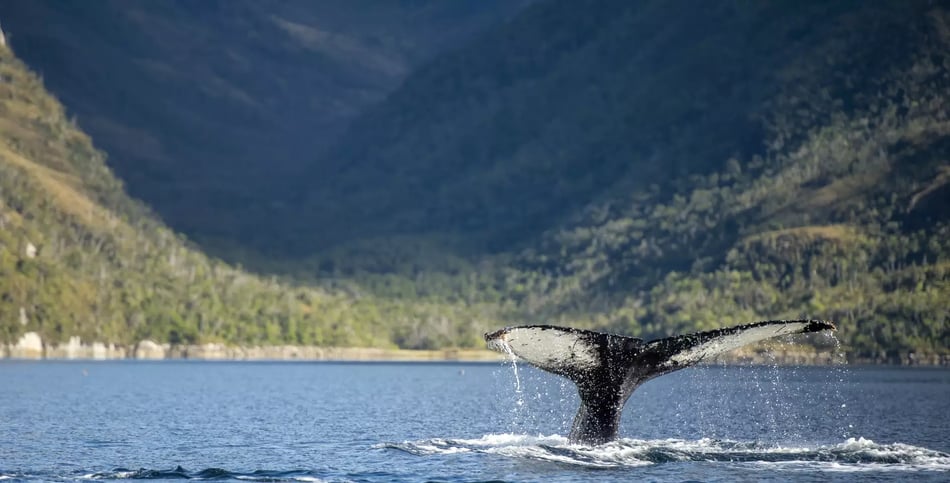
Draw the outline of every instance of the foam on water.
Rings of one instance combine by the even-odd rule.
[[[950,454],[899,443],[879,444],[864,438],[851,438],[840,444],[808,446],[785,446],[762,443],[708,439],[690,440],[669,439],[661,440],[622,439],[602,446],[571,445],[563,436],[532,436],[509,434],[491,434],[475,439],[435,439],[376,445],[376,449],[395,449],[419,456],[433,456],[466,453],[496,454],[508,457],[547,461],[587,467],[633,467],[678,462],[725,463],[772,468],[785,467],[789,469],[844,471],[950,471]]]
[[[232,471],[220,468],[208,468],[196,471],[190,471],[178,466],[173,469],[161,470],[143,468],[135,470],[123,468],[116,468],[110,471],[88,473],[75,476],[61,476],[70,480],[121,480],[132,479],[136,480],[147,479],[163,480],[176,479],[199,480],[229,480],[275,482],[293,482],[297,481],[316,482],[331,481],[319,477],[306,470],[288,470],[284,471],[260,470],[248,472]],[[16,475],[17,479],[31,480],[35,479],[44,480],[49,479],[48,475],[43,477],[26,475]]]

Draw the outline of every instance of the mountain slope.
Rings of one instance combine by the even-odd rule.
[[[215,243],[244,245],[259,238],[263,246],[268,238],[257,229],[284,200],[280,195],[303,163],[338,135],[364,108],[377,102],[401,82],[410,69],[442,50],[454,47],[485,27],[499,22],[529,2],[520,0],[467,2],[291,1],[107,1],[15,0],[0,3],[0,19],[19,55],[41,76],[81,125],[109,155],[109,165],[125,183],[132,197],[143,200],[174,229],[214,249]]]
[[[467,321],[464,327],[429,331],[416,346],[476,344],[478,331],[488,328],[470,320],[479,308],[428,304],[410,306],[344,292],[301,287],[254,276],[203,255],[152,217],[148,210],[124,194],[122,185],[104,164],[104,157],[74,123],[66,119],[63,107],[45,91],[39,78],[24,66],[6,46],[0,46],[0,343],[14,343],[25,332],[38,332],[46,343],[63,342],[76,335],[88,342],[105,342],[129,346],[144,339],[173,343],[222,342],[247,345],[292,344],[351,346],[394,346],[428,324],[442,324],[446,316]]]
[[[925,2],[836,2],[831,4],[704,2],[588,2],[551,1],[533,6],[505,26],[415,72],[400,89],[353,124],[342,140],[318,160],[301,190],[304,207],[293,212],[298,240],[319,249],[312,268],[334,276],[355,276],[384,294],[389,288],[375,280],[396,273],[413,280],[418,270],[451,273],[496,270],[501,300],[515,304],[524,318],[570,322],[653,336],[764,318],[810,316],[839,318],[843,339],[853,353],[868,357],[917,351],[945,354],[950,346],[950,316],[941,300],[950,297],[948,278],[948,101],[950,97],[950,40],[946,5]],[[459,269],[453,256],[473,261],[472,267]]]
[[[414,73],[402,88],[357,121],[340,142],[317,162],[301,191],[312,206],[303,219],[321,231],[300,241],[325,246],[393,232],[459,234],[468,241],[474,232],[487,250],[530,239],[561,222],[564,216],[599,197],[654,185],[671,193],[677,180],[718,170],[732,155],[741,159],[762,152],[763,125],[757,119],[782,83],[776,76],[789,63],[808,56],[835,36],[853,34],[837,27],[856,4],[813,5],[801,8],[779,2],[745,5],[728,2],[685,3],[600,1],[582,3],[553,1],[531,7],[504,29],[499,29],[463,49],[445,55]],[[856,31],[876,47],[901,26],[896,20]],[[872,13],[864,16],[886,18],[888,7]],[[881,61],[869,56],[871,70]]]

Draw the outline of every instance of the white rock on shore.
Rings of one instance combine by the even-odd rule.
[[[34,359],[40,359],[44,357],[43,342],[39,334],[35,332],[28,332],[22,335],[17,343],[8,348],[9,357],[13,358]]]
[[[71,360],[75,359],[94,360],[100,360],[123,359],[127,357],[127,353],[124,347],[118,346],[114,344],[106,344],[97,342],[90,345],[82,343],[80,337],[76,336],[72,336],[67,343],[59,344],[47,344],[42,358],[51,359],[62,359]]]
[[[81,357],[83,352],[83,347],[79,336],[71,336],[68,343],[60,347],[65,353],[65,359],[73,359]]]
[[[97,360],[132,359],[149,360],[178,359],[209,360],[291,360],[378,361],[435,361],[458,360],[485,361],[504,360],[503,355],[485,350],[407,350],[372,348],[353,348],[302,346],[231,346],[220,343],[185,345],[160,344],[147,339],[130,346],[101,343],[83,343],[78,336],[70,337],[66,343],[45,343],[37,332],[27,332],[20,337],[16,343],[0,344],[0,358],[27,359],[64,359]],[[906,354],[889,358],[882,356],[876,359],[848,359],[844,353],[802,351],[777,348],[770,350],[740,350],[717,358],[712,364],[807,365],[836,365],[845,363],[950,366],[950,354]]]
[[[166,359],[167,347],[159,344],[151,340],[146,339],[139,342],[136,346],[133,352],[133,356],[135,359],[146,360],[157,360]]]

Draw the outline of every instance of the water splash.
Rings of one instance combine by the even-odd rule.
[[[376,445],[373,449],[392,449],[423,457],[469,453],[494,454],[513,458],[546,461],[585,467],[634,467],[656,465],[673,462],[698,462],[730,465],[772,466],[781,468],[862,472],[867,471],[950,471],[950,454],[905,444],[879,444],[864,438],[849,438],[842,443],[826,445],[782,445],[703,438],[698,440],[664,439],[655,440],[623,439],[600,446],[573,445],[563,436],[530,436],[510,434],[489,434],[476,439],[437,439]]]
[[[655,386],[645,386],[634,393],[633,403],[653,412],[633,413],[634,423],[626,433],[649,437],[662,436],[670,432],[651,432],[650,428],[666,423],[660,415],[667,414],[678,422],[678,437],[742,439],[755,435],[768,435],[769,440],[785,444],[797,444],[817,440],[843,440],[856,436],[854,429],[857,425],[848,395],[854,382],[843,359],[839,341],[829,331],[807,336],[796,335],[776,339],[768,350],[759,352],[753,360],[702,365],[658,379]],[[808,337],[820,353],[814,360],[820,366],[786,365],[782,353],[800,351],[804,337]],[[723,382],[728,382],[728,390],[724,389]],[[655,401],[667,401],[665,406]]]
[[[826,342],[830,342],[834,349],[831,353],[831,363],[834,365],[843,365],[847,364],[846,354],[842,347],[841,341],[840,340],[833,331],[822,331],[820,337],[824,338]]]
[[[837,433],[843,438],[851,438],[854,426],[851,422],[854,418],[852,411],[848,406],[843,390],[851,381],[852,377],[848,365],[847,357],[840,340],[834,331],[824,331],[814,335],[816,342],[823,348],[830,349],[827,364],[830,368],[827,374],[825,383],[828,388],[825,395],[825,405],[829,414],[834,416],[830,419],[840,422],[841,426],[837,428]]]
[[[517,357],[514,353],[508,341],[502,340],[500,342],[501,346],[507,355],[511,365],[515,382],[516,405],[520,407],[524,406],[524,397],[517,362]]]

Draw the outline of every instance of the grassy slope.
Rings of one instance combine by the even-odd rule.
[[[192,248],[123,193],[121,184],[106,168],[103,155],[94,149],[89,138],[65,118],[63,107],[45,91],[39,78],[28,70],[7,47],[0,47],[0,274],[0,342],[14,342],[23,332],[38,331],[46,341],[55,342],[77,335],[85,340],[130,344],[145,338],[171,343],[219,341],[244,344],[299,344],[390,347],[400,334],[411,334],[425,324],[446,326],[441,345],[466,341],[470,346],[478,340],[474,332],[482,325],[469,322],[462,334],[447,326],[446,317],[470,321],[478,309],[420,304],[408,308],[355,293],[298,287],[254,276],[211,259]],[[30,247],[36,247],[36,256],[30,257]]]

